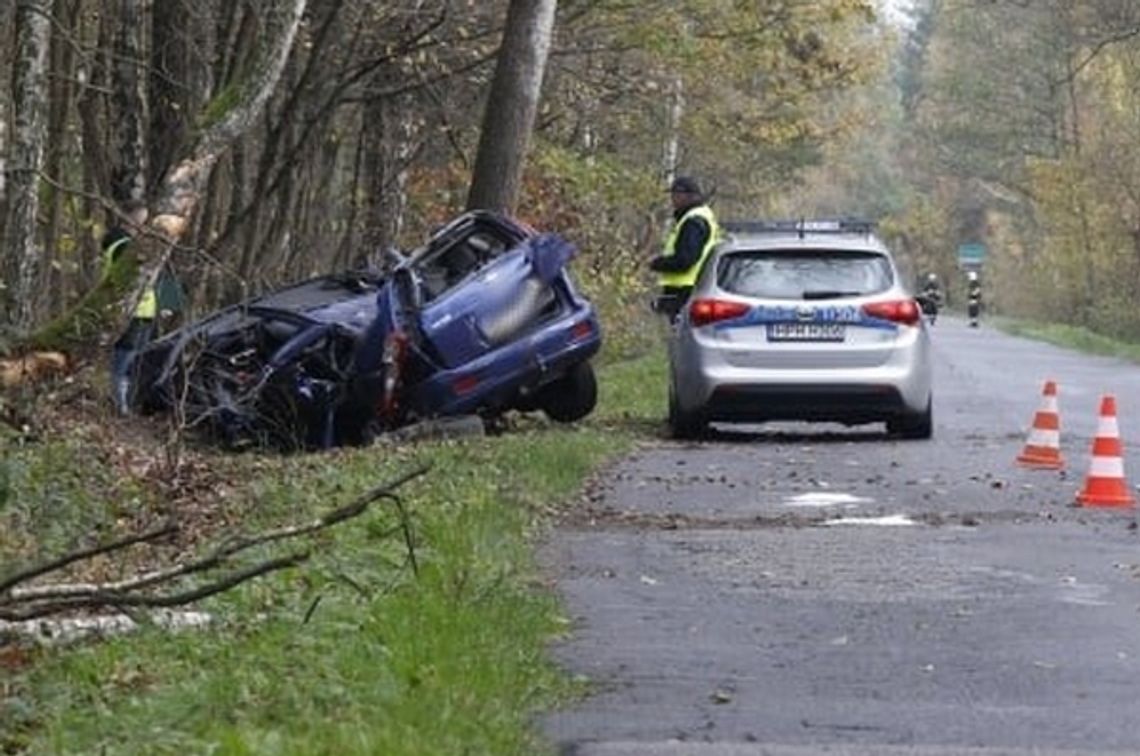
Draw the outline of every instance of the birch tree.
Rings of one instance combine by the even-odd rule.
[[[7,139],[8,104],[6,92],[0,91],[0,239],[4,239],[5,218],[3,217],[7,201],[7,183],[6,179],[7,169],[6,157],[8,148]]]
[[[2,250],[3,289],[0,293],[0,324],[24,328],[31,322],[35,278],[41,253],[37,245],[37,226],[39,173],[43,163],[47,91],[46,73],[50,40],[50,0],[18,0],[16,8],[16,56],[13,70],[12,137],[10,156],[8,191],[9,195]]]
[[[662,171],[667,183],[671,183],[677,172],[680,157],[681,143],[681,126],[684,113],[684,78],[678,75],[674,77],[669,94],[670,103],[665,140]]]
[[[139,229],[139,243],[130,245],[118,261],[112,275],[106,277],[69,312],[44,328],[27,341],[30,346],[60,346],[60,342],[81,341],[89,339],[106,328],[114,313],[107,308],[121,298],[131,279],[136,280],[127,301],[133,305],[156,280],[159,272],[188,234],[214,167],[223,155],[254,126],[278,83],[292,49],[308,0],[275,0],[262,11],[264,30],[246,68],[247,73],[216,96],[213,103],[207,106],[208,124],[185,157],[175,162],[158,187],[145,228]]]
[[[253,126],[264,109],[282,75],[307,5],[307,0],[275,0],[263,12],[264,32],[249,64],[248,74],[215,98],[215,106],[228,100],[235,104],[221,112],[215,121],[202,134],[186,158],[174,164],[161,183],[141,249],[142,267],[130,300],[137,301],[148,286],[153,285],[162,267],[167,264],[175,248],[187,235],[215,164]]]
[[[467,205],[469,209],[480,208],[513,212],[518,198],[525,158],[537,111],[546,63],[551,45],[557,1],[553,0],[510,0],[503,39],[486,108]]]
[[[224,111],[202,134],[188,156],[173,166],[164,178],[154,207],[155,213],[149,228],[174,243],[183,238],[197,209],[210,171],[218,160],[236,140],[252,127],[268,101],[283,71],[308,0],[278,0],[266,8],[262,17],[266,28],[248,75],[216,98],[215,107],[230,97],[235,104]]]

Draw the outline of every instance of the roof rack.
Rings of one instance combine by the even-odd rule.
[[[836,218],[806,219],[802,218],[797,220],[728,221],[721,224],[722,228],[729,233],[794,233],[803,238],[806,233],[819,234],[854,234],[871,235],[877,227],[876,221],[854,218]]]

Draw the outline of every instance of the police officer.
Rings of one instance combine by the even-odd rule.
[[[720,237],[721,232],[713,211],[708,205],[697,181],[693,177],[679,176],[672,183],[669,189],[674,213],[674,223],[666,239],[662,253],[651,260],[650,268],[658,273],[661,296],[658,300],[658,310],[673,319],[689,297],[704,261]]]

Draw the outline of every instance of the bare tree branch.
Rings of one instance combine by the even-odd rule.
[[[174,533],[178,530],[177,524],[169,523],[159,528],[139,534],[134,534],[112,542],[73,552],[39,565],[20,571],[0,582],[0,597],[16,585],[57,570],[84,559],[122,549],[135,544],[152,541]]]
[[[309,552],[297,552],[287,556],[268,559],[223,575],[211,582],[171,594],[142,593],[142,589],[167,584],[177,579],[226,565],[229,559],[252,548],[311,534],[358,516],[378,499],[390,499],[394,504],[400,523],[388,533],[401,532],[407,552],[407,563],[417,576],[419,571],[410,513],[393,490],[428,471],[429,465],[422,465],[364,493],[346,505],[334,509],[309,522],[294,524],[250,535],[242,535],[225,541],[203,557],[113,582],[53,584],[20,588],[20,584],[90,557],[115,552],[135,544],[153,541],[178,531],[173,523],[145,533],[133,535],[109,543],[80,550],[18,572],[0,583],[0,620],[25,621],[72,610],[111,607],[121,611],[134,607],[156,608],[179,606],[222,592],[250,579],[298,564],[309,558]]]
[[[164,608],[184,605],[225,591],[254,578],[302,563],[310,557],[310,552],[299,552],[285,556],[265,561],[244,569],[233,572],[214,582],[180,593],[165,595],[140,595],[113,593],[99,593],[87,596],[75,596],[39,604],[25,610],[12,611],[0,608],[0,619],[7,621],[25,621],[63,612],[68,610],[110,606],[118,608],[127,607],[141,607]]]

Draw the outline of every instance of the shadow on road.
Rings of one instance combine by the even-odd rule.
[[[844,428],[831,425],[809,425],[790,427],[748,425],[746,426],[713,426],[699,440],[704,443],[731,444],[835,444],[880,442],[899,438],[888,433],[880,427],[864,426],[853,428]],[[667,431],[663,430],[661,435],[668,438]]]

